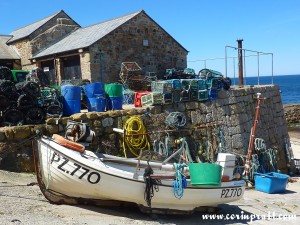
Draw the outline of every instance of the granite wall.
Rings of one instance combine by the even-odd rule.
[[[265,140],[267,148],[271,148],[277,151],[277,161],[280,171],[287,172],[287,166],[285,152],[285,140],[288,136],[287,124],[284,113],[283,106],[278,86],[269,86],[260,86],[232,89],[225,91],[220,89],[217,99],[200,102],[184,102],[152,106],[140,108],[135,108],[103,112],[92,112],[75,114],[67,118],[56,119],[52,118],[47,119],[46,124],[38,125],[31,125],[16,127],[6,127],[0,128],[0,169],[4,169],[16,171],[32,171],[33,167],[31,146],[30,142],[23,141],[34,135],[36,130],[40,130],[44,135],[51,135],[55,133],[64,134],[66,125],[68,120],[81,121],[88,123],[95,132],[96,136],[94,141],[88,147],[94,151],[117,155],[123,155],[122,144],[122,136],[118,133],[114,132],[112,128],[122,128],[125,121],[131,116],[140,115],[149,134],[148,137],[151,145],[157,140],[163,140],[167,135],[170,139],[171,149],[176,151],[177,147],[174,140],[183,137],[187,139],[191,153],[195,156],[203,153],[203,147],[208,140],[211,145],[211,151],[214,153],[219,151],[220,133],[220,129],[222,132],[222,138],[225,152],[233,153],[244,156],[247,154],[251,129],[255,115],[255,111],[257,106],[256,93],[261,92],[263,99],[261,104],[256,136]],[[186,125],[179,131],[166,126],[165,122],[167,117],[171,112],[182,112],[186,118]]]

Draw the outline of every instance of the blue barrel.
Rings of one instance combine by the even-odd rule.
[[[107,110],[122,110],[123,98],[124,97],[109,97],[107,100]]]
[[[69,85],[63,85],[65,86],[61,86],[61,94],[65,100],[80,100],[81,98],[81,87],[77,86]]]
[[[89,113],[90,112],[103,112],[105,111],[106,103],[106,98],[104,96],[100,96],[98,97],[92,98],[88,98],[87,103]]]
[[[76,113],[80,113],[81,107],[81,101],[79,100],[68,100],[64,99],[62,100],[63,106],[63,115],[65,116],[69,116]]]
[[[95,98],[97,94],[98,95],[104,95],[104,88],[102,83],[100,82],[96,82],[94,83],[88,84],[83,86],[84,91],[87,97],[90,98]]]

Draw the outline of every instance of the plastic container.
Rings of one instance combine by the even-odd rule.
[[[233,178],[233,173],[235,168],[235,164],[236,156],[232,154],[228,153],[218,153],[217,159],[217,163],[221,166],[222,166],[222,176],[228,176],[231,181]]]
[[[221,166],[217,164],[203,163],[189,163],[189,167],[191,182],[192,185],[212,186],[220,186],[221,182],[221,176],[222,168]]]
[[[88,98],[95,98],[96,95],[104,95],[105,91],[104,93],[104,88],[102,83],[100,82],[94,82],[96,83],[86,84],[88,85],[83,85],[83,88],[85,93]]]
[[[61,86],[61,94],[65,100],[80,100],[81,98],[81,87],[77,86],[69,85],[63,85],[65,86]]]
[[[107,110],[122,110],[123,100],[123,96],[119,97],[109,97],[106,102],[106,106]]]
[[[106,93],[109,97],[123,97],[123,85],[121,84],[115,83],[111,83],[113,84],[105,84],[104,88]]]
[[[103,112],[105,111],[106,103],[106,98],[103,96],[98,96],[100,97],[93,98],[89,98],[87,99],[87,103],[88,111],[91,112]]]
[[[255,190],[256,190],[271,194],[276,193],[284,193],[286,190],[286,184],[287,186],[289,176],[284,174],[273,172],[264,174],[259,173],[255,173]]]
[[[63,106],[63,115],[65,116],[69,116],[76,113],[79,113],[81,109],[81,101],[79,100],[68,100],[64,99],[62,100]]]
[[[134,106],[137,107],[142,107],[142,104],[141,97],[145,95],[147,95],[153,93],[148,91],[145,91],[141,92],[135,92],[134,101]]]

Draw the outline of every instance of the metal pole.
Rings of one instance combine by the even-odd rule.
[[[239,85],[241,88],[244,84],[243,79],[243,59],[242,44],[243,39],[239,39],[237,40],[238,44],[238,51],[239,67]]]
[[[227,78],[227,46],[225,46],[225,75]]]
[[[272,84],[273,86],[274,82],[273,78],[274,80],[273,75],[273,53],[271,54],[272,58],[271,56],[272,60]]]
[[[233,58],[233,62],[234,76],[234,87],[235,85],[235,58]]]
[[[257,57],[258,69],[258,85],[260,85],[259,80],[260,71],[259,70],[259,53],[257,53]]]
[[[246,55],[245,50],[243,50],[244,52],[244,58],[243,56],[244,64],[244,74],[245,80],[244,78],[245,85],[247,85],[246,82]]]

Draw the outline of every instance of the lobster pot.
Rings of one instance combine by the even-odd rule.
[[[115,83],[111,83],[113,84],[105,84],[104,89],[105,89],[105,93],[110,97],[123,97],[123,85],[121,84]]]
[[[165,104],[169,104],[173,103],[173,94],[171,93],[167,93],[162,95],[163,99],[163,103]]]
[[[106,102],[106,106],[107,110],[122,110],[123,101],[123,97],[109,97]]]
[[[61,86],[61,93],[62,97],[66,100],[80,100],[81,98],[81,87],[77,86],[69,85],[63,85],[65,86]]]
[[[207,79],[207,88],[210,89],[220,89],[222,88],[222,84],[220,80],[221,79],[215,78],[209,78],[211,79]]]
[[[63,115],[65,116],[69,116],[73,114],[80,113],[81,107],[81,103],[80,99],[78,100],[67,100],[64,98],[62,99],[63,107]]]
[[[181,79],[181,84],[183,92],[184,91],[188,91],[190,89],[191,81],[193,80],[189,79]]]
[[[151,92],[153,93],[141,96],[141,98],[142,106],[153,105],[157,105],[165,103],[163,101],[163,95],[159,92]]]
[[[172,93],[172,84],[170,80],[166,80],[164,81],[155,81],[151,82],[151,91],[154,92],[159,92],[163,94],[168,93]]]
[[[207,88],[207,84],[205,79],[197,79],[198,81],[198,88],[199,92],[201,90],[206,90]]]
[[[199,83],[198,79],[194,79],[190,80],[190,90],[193,90],[198,91],[199,87]]]
[[[198,101],[204,101],[208,99],[208,90],[199,90],[198,93]]]
[[[172,96],[173,102],[175,102],[176,103],[181,101],[181,91],[174,91],[172,92]]]
[[[192,90],[190,90],[189,94],[190,92],[190,100],[193,101],[198,101],[198,89],[194,90],[193,88]]]
[[[100,95],[104,95],[105,91],[104,93],[104,88],[102,83],[100,82],[95,82],[97,83],[86,84],[88,85],[83,85],[83,88],[85,93],[88,98],[95,98],[95,97]]]
[[[139,92],[135,92],[134,99],[134,106],[137,107],[142,107],[142,99],[141,101],[142,96],[147,95],[152,93],[153,92],[145,91],[141,92],[141,91]]]
[[[190,101],[190,92],[188,91],[183,91],[182,93],[181,91],[181,95],[180,98],[181,96],[180,100],[183,101]]]
[[[95,98],[89,98],[87,99],[87,103],[88,111],[91,112],[103,112],[105,111],[106,103],[106,98],[103,96],[99,96]]]
[[[218,98],[218,90],[216,89],[208,89],[208,97],[210,100],[214,100]]]
[[[172,87],[172,91],[181,91],[182,88],[180,79],[172,79],[171,81]]]
[[[123,104],[134,104],[134,100],[135,92],[134,92],[130,90],[130,92],[127,88],[127,90],[123,91]]]

